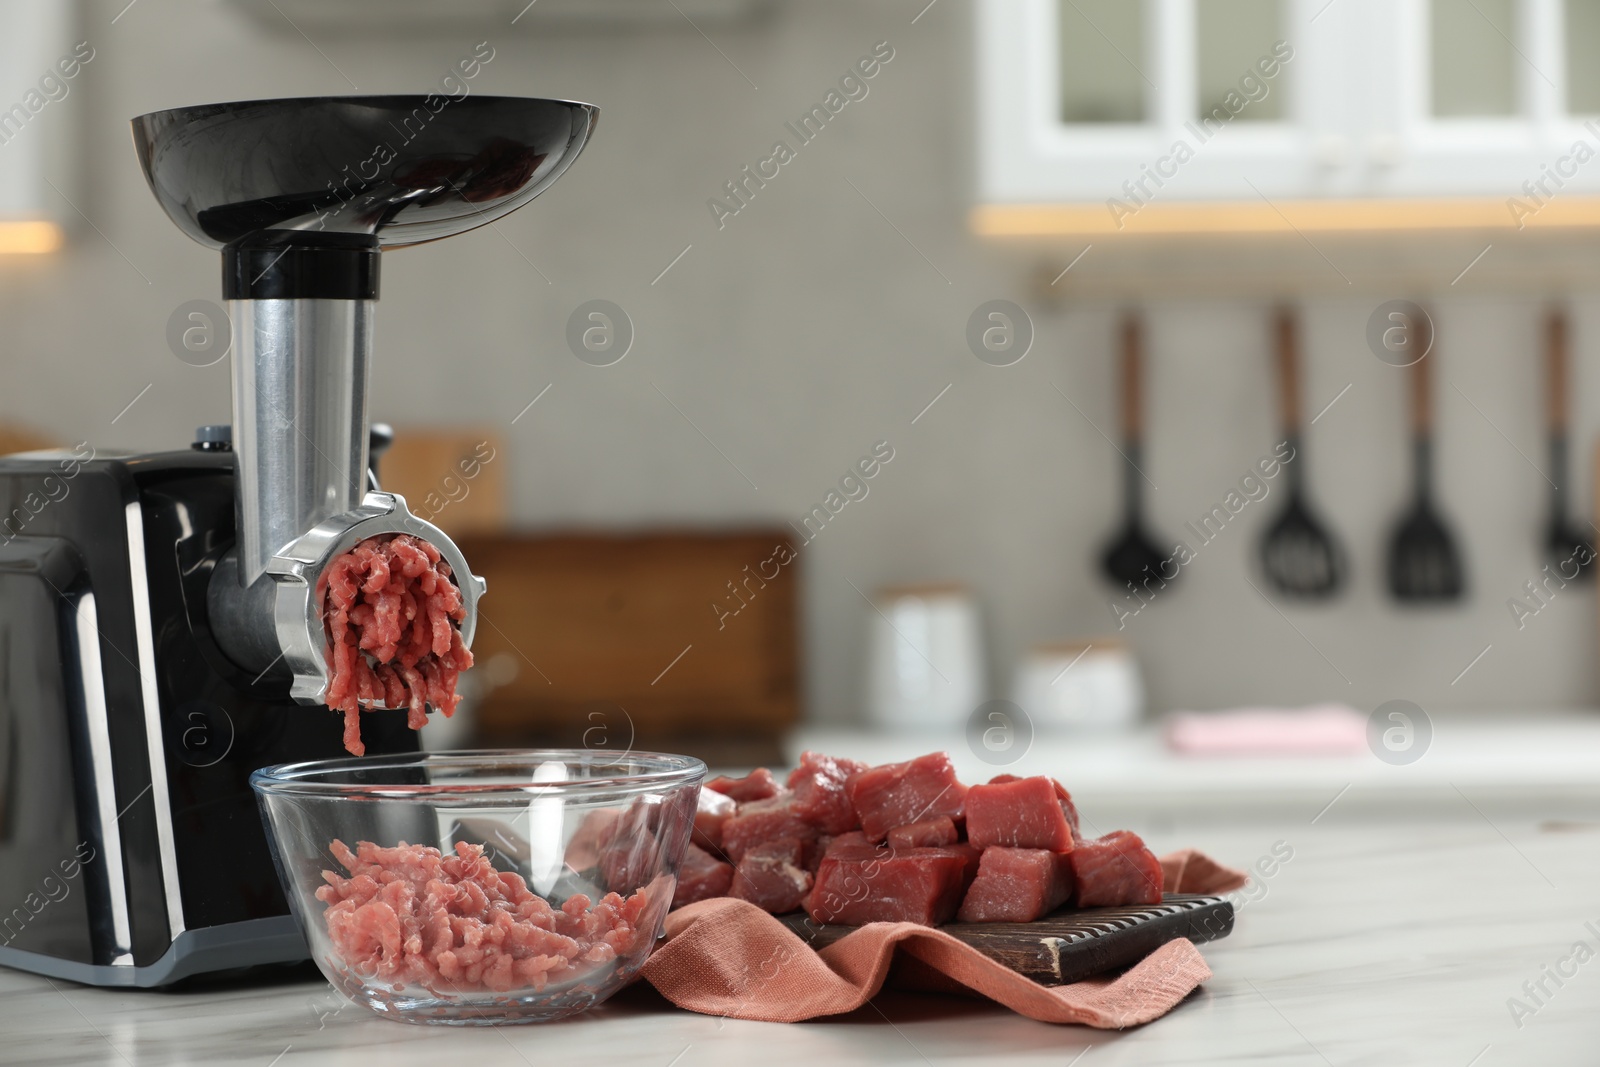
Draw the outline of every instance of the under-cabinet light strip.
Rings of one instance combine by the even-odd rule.
[[[55,252],[63,246],[63,235],[60,226],[52,222],[32,220],[0,220],[0,254],[41,254]]]
[[[973,208],[969,224],[977,235],[997,237],[1216,234],[1422,230],[1481,230],[1552,229],[1600,227],[1600,196],[1551,198],[1535,211],[1514,213],[1504,198],[1302,200],[1150,203],[1118,217],[1103,203],[1045,204],[984,204]]]

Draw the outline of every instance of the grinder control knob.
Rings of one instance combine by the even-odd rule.
[[[208,452],[232,450],[231,425],[227,424],[200,425],[195,432],[195,438],[191,446],[194,450]]]

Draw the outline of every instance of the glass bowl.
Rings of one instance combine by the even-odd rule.
[[[705,764],[689,756],[582,749],[423,753],[318,761],[263,768],[251,776],[284,890],[317,965],[340,993],[390,1019],[463,1025],[551,1020],[576,1014],[605,1000],[634,977],[660,936],[692,826]]]

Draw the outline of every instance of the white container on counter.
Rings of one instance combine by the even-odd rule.
[[[956,584],[885,587],[875,594],[870,619],[867,707],[870,724],[881,729],[908,732],[961,728],[984,699],[986,678],[981,631],[976,606],[966,587]]]
[[[1037,730],[1068,729],[1114,729],[1132,727],[1144,713],[1144,692],[1139,669],[1131,649],[1119,639],[1106,637],[1088,641],[1043,644],[1032,647],[1017,668],[1012,699],[1025,711]]]

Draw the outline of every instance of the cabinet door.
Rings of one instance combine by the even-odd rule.
[[[1176,228],[1220,230],[1278,225],[1278,201],[1367,200],[1389,205],[1383,226],[1600,221],[1600,80],[1600,0],[979,0],[980,188],[984,204],[1076,204],[1063,228],[1080,232],[1116,230],[1152,202],[1169,221],[1185,202],[1205,202]],[[1010,232],[1004,220],[985,232]]]
[[[1347,142],[1345,97],[1327,86],[1342,70],[1338,34],[1313,33],[1318,0],[979,0],[980,190],[987,203],[1104,201],[1110,216],[1151,202],[1300,196],[1335,179]]]
[[[1531,208],[1561,193],[1600,191],[1600,164],[1586,165],[1600,147],[1600,71],[1593,58],[1600,47],[1600,4],[1592,0],[1356,0],[1371,21],[1371,85],[1379,90],[1361,146],[1364,193],[1393,196],[1485,196],[1506,198],[1509,211],[1519,199]]]

